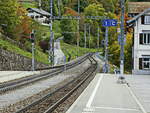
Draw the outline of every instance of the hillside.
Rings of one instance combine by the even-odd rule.
[[[63,16],[77,16],[77,15],[81,16],[80,20],[74,19],[53,19],[53,26],[52,30],[54,33],[54,40],[60,37],[64,36],[64,45],[61,46],[65,48],[68,43],[68,49],[63,49],[66,55],[71,54],[74,59],[78,54],[79,56],[86,52],[85,51],[89,52],[93,49],[99,47],[103,50],[104,45],[102,43],[105,37],[105,27],[102,26],[103,17],[106,17],[120,21],[120,16],[121,10],[119,0],[80,0],[80,14],[78,14],[78,0],[58,0],[53,0],[53,15],[57,17],[60,13],[62,17]],[[6,15],[4,16],[0,16],[0,25],[2,24],[7,25],[2,28],[5,35],[13,39],[14,40],[24,44],[25,47],[31,45],[29,39],[31,31],[35,29],[36,45],[40,52],[44,51],[46,55],[49,55],[45,51],[48,50],[50,38],[51,34],[48,26],[43,26],[37,22],[36,18],[42,18],[43,15],[38,16],[32,15],[33,19],[27,16],[28,11],[27,13],[26,9],[30,7],[38,7],[38,1],[21,0],[22,7],[21,8],[16,0],[12,2],[8,1],[4,1],[0,8],[0,15]],[[116,32],[119,25],[118,26],[109,28],[109,45],[108,50],[110,55],[109,60],[115,65],[119,66],[120,62],[119,58],[120,56],[120,46],[118,42],[118,33]],[[130,64],[132,60],[131,54],[132,38],[131,32],[129,31],[126,36],[127,40],[125,47],[125,58],[126,60],[125,65],[126,69],[132,69]],[[42,0],[41,7],[44,11],[50,12],[50,0]],[[73,45],[76,45],[77,41],[79,41],[79,45],[81,49],[84,47],[85,37],[85,29],[86,31],[86,45],[89,49],[83,50],[78,50],[82,53],[77,53],[78,48],[75,50]],[[38,46],[41,42],[45,43],[44,47]],[[102,17],[98,19],[93,19],[94,16]],[[49,17],[45,21],[50,23]],[[126,15],[126,20],[129,19]],[[89,18],[83,18],[85,17],[91,17]],[[2,9],[7,9],[5,11]],[[70,48],[73,50],[68,50]],[[17,6],[19,7],[12,7]],[[127,11],[126,14],[127,15]]]
[[[2,48],[2,49],[10,51],[14,53],[19,54],[26,57],[31,58],[32,58],[32,56],[31,52],[28,52],[28,51],[21,48],[17,45],[14,44],[7,40],[4,40],[4,39],[0,37],[0,48]],[[39,49],[36,49],[35,54],[35,58],[38,62],[42,62],[43,63],[48,64],[48,55],[44,53]]]
[[[30,52],[19,47],[18,45],[11,42],[7,40],[4,40],[4,38],[0,37],[0,48],[14,53],[19,54],[26,57],[31,59],[32,57],[32,56],[31,52]],[[63,42],[61,42],[61,47],[67,58],[68,58],[68,57],[71,53],[71,58],[72,60],[76,58],[77,57],[77,47],[72,45],[67,44]],[[48,61],[48,54],[42,52],[42,50],[37,46],[36,45],[35,55],[35,59],[39,62],[41,62],[45,64],[49,64]],[[89,52],[94,52],[101,51],[101,48],[100,50],[94,49],[89,49],[81,48],[80,46],[79,50],[79,54],[78,55],[81,56]],[[30,42],[29,44],[31,44]],[[30,45],[29,47],[31,47]]]

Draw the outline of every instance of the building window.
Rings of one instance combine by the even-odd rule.
[[[40,18],[43,18],[42,14],[41,16],[40,14]]]
[[[38,19],[39,17],[40,16],[36,16],[34,17]]]
[[[150,70],[150,58],[140,58],[139,61],[139,69],[142,70]]]
[[[139,39],[140,38],[139,44],[146,45],[150,45],[150,33],[140,33]]]
[[[150,58],[140,58],[139,61],[139,69],[140,69],[143,70],[141,69],[146,70],[150,70]]]
[[[34,16],[32,15],[31,14],[31,18],[34,19]]]
[[[150,16],[146,15],[148,16],[141,16],[141,24],[150,24]]]

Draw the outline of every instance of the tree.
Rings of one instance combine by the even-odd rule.
[[[105,11],[105,9],[104,9],[102,4],[98,3],[93,3],[91,4],[87,7],[84,9],[84,15],[87,16],[99,16],[104,17],[102,16],[107,16],[107,13]],[[91,27],[91,34],[93,38],[89,39],[92,41],[90,41],[91,43],[91,47],[96,47],[97,39],[96,41],[97,37],[96,39],[97,35],[97,29],[99,25],[102,30],[102,28],[101,23],[102,19],[93,20],[89,19],[85,19],[85,23]]]
[[[62,33],[64,37],[64,41],[67,43],[74,44],[76,43],[76,33],[75,33],[77,30],[77,21],[75,20],[61,20],[60,25],[61,28],[63,32]]]
[[[42,7],[41,5],[42,9],[43,9],[48,12],[50,12],[50,0],[42,0]],[[58,16],[58,10],[59,12],[58,6],[59,8],[58,4],[58,0],[53,0],[53,14],[54,16]],[[63,2],[65,1],[61,2],[61,0],[60,1],[60,7],[61,11],[60,9],[61,13],[62,14],[64,10],[63,9],[63,5],[64,7]],[[64,4],[65,4],[65,3],[64,2]]]
[[[20,23],[15,27],[15,31],[17,31],[13,34],[15,34],[17,39],[21,41],[22,40],[25,38],[29,38],[31,31],[32,27],[31,29],[32,22],[32,19],[31,18],[27,16],[27,12],[26,9],[22,8],[24,7],[19,6],[17,12],[18,17],[20,18]]]
[[[17,16],[17,12],[19,4],[18,5],[17,0],[0,0],[0,25],[3,24],[5,24],[7,27],[4,28],[4,33],[9,36],[12,37],[13,37],[13,33],[15,28],[17,25],[18,24],[20,23],[20,19],[18,15]]]

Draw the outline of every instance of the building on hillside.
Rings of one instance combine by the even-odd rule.
[[[50,17],[50,13],[47,12],[41,9],[35,8],[29,8],[27,9],[28,13],[28,16],[42,24],[45,25],[47,24],[48,26],[49,20],[48,22],[48,17]]]
[[[132,54],[133,62],[133,68],[132,73],[135,74],[149,74],[150,76],[150,8],[148,9],[147,9],[133,18],[131,20],[127,21],[128,26],[133,28],[133,46],[132,50],[133,56]]]
[[[145,10],[149,8],[150,8],[150,2],[129,2],[128,5],[128,15],[129,17],[133,17],[139,14],[140,13],[141,13]]]

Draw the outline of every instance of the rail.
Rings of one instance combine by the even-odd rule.
[[[58,74],[64,71],[64,65],[61,66],[57,69],[50,72],[44,73],[45,74],[35,75],[27,77],[21,79],[6,83],[0,85],[0,94],[14,89],[28,84],[31,83],[44,79],[48,78],[49,77],[53,77],[53,76]],[[67,70],[72,68],[82,63],[86,60],[91,56],[94,55],[90,53],[81,58],[76,61],[66,64],[65,69]],[[55,69],[55,67],[51,68],[48,69]]]
[[[65,85],[58,88],[54,91],[49,93],[37,100],[21,109],[14,113],[20,113],[29,112],[27,111],[31,109],[30,113],[31,112],[36,112],[38,111],[34,110],[39,108],[36,106],[41,103],[43,103],[43,101],[47,100],[46,99],[51,97],[59,92],[61,92],[60,90],[64,89],[65,90],[64,88],[68,87],[69,85],[74,83],[75,84],[76,82],[76,85],[73,85],[76,87],[70,88],[72,89],[61,98],[50,106],[49,108],[48,106],[48,110],[47,108],[44,113],[51,113],[53,111],[68,98],[81,86],[82,86],[82,85],[90,76],[94,74],[95,71],[96,73],[97,66],[97,62],[93,64],[80,75],[74,79],[65,84]],[[77,82],[80,81],[79,83]],[[46,104],[42,104],[44,105]],[[35,109],[33,108],[35,107]]]

